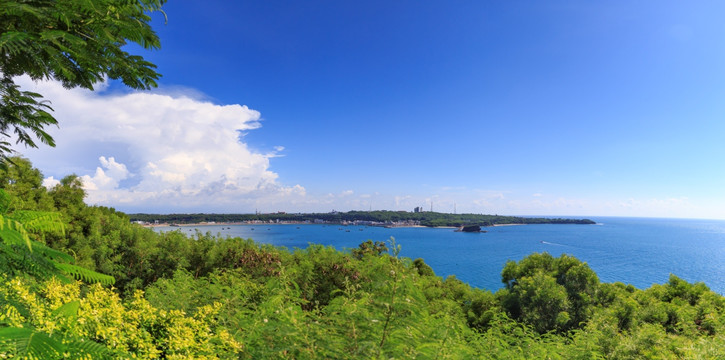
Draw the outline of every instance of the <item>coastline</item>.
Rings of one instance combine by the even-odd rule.
[[[215,226],[219,225],[219,226],[242,225],[253,225],[251,224],[229,222],[231,223],[195,223],[173,224],[169,223],[149,224],[138,224],[141,226],[146,228],[167,227],[185,227],[208,226]],[[291,225],[293,224],[288,224]]]
[[[265,223],[228,222],[222,223],[193,223],[173,224],[169,223],[149,224],[138,224],[141,226],[146,228],[169,227],[188,227],[211,226],[223,226],[246,225],[322,225],[345,226],[364,226],[362,225],[356,225],[336,223],[316,224],[312,224],[304,222]],[[421,225],[394,225],[390,226],[380,225],[363,225],[366,226],[370,226],[390,228],[431,228],[452,229],[456,229],[459,227],[451,226],[437,226],[433,227]],[[510,224],[514,226],[518,224]]]
[[[149,224],[138,224],[141,226],[146,228],[167,227],[188,227],[211,226],[222,226],[245,225],[322,225],[350,226],[350,224],[329,223],[325,224],[313,224],[302,222],[267,223],[227,222],[221,223],[193,223],[173,224],[169,223]],[[391,228],[424,228],[447,229],[458,229],[458,226],[439,226],[409,225],[395,225],[391,226],[375,225],[364,225],[367,226],[373,226]],[[522,226],[528,224],[509,223],[507,224],[494,224],[489,227],[517,226]],[[351,225],[354,226],[361,226],[359,225]]]

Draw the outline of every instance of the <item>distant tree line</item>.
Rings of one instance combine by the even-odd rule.
[[[418,221],[420,225],[432,227],[441,226],[458,226],[469,225],[490,226],[498,224],[595,224],[593,220],[585,219],[505,216],[497,215],[467,214],[456,214],[433,212],[426,212],[386,211],[356,211],[342,212],[293,214],[289,213],[253,214],[147,214],[141,213],[128,215],[131,221],[136,221],[186,224],[208,222],[221,222],[270,221],[300,222],[320,220],[330,223],[337,223],[357,221],[367,221],[383,223],[410,221]]]

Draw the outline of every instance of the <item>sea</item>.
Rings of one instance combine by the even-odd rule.
[[[400,248],[399,256],[415,259],[421,258],[432,267],[436,274],[443,277],[454,276],[472,286],[495,291],[503,286],[500,273],[507,261],[517,261],[533,253],[547,252],[552,255],[569,254],[585,262],[597,273],[601,282],[622,282],[642,289],[667,282],[671,273],[689,282],[703,282],[715,292],[725,296],[725,220],[716,220],[596,217],[597,225],[550,224],[485,227],[486,233],[461,233],[449,228],[395,228],[310,224],[207,225],[200,226],[156,227],[155,231],[179,231],[192,236],[196,231],[234,237],[251,238],[257,242],[294,249],[305,248],[310,244],[321,244],[341,250],[354,248],[366,240],[390,242],[392,238]]]

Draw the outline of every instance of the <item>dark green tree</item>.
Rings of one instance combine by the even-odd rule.
[[[421,276],[435,276],[435,273],[433,269],[427,264],[426,264],[422,258],[418,258],[413,261],[413,265]]]
[[[502,272],[502,280],[506,286],[502,294],[503,304],[509,315],[515,319],[523,321],[533,326],[538,332],[543,333],[551,330],[564,331],[580,327],[589,318],[591,306],[595,303],[599,287],[599,280],[595,273],[584,263],[573,257],[566,255],[555,258],[547,253],[534,253],[518,262],[510,261],[506,264]]]
[[[384,242],[379,241],[373,242],[372,240],[368,240],[360,244],[358,248],[352,249],[351,253],[355,258],[360,259],[367,255],[378,256],[388,251],[388,249]]]
[[[145,89],[155,86],[159,75],[155,70],[155,65],[147,61],[143,57],[126,52],[122,48],[131,41],[147,49],[156,49],[160,47],[159,38],[149,24],[151,11],[160,11],[165,0],[0,0],[0,136],[0,159],[5,160],[12,150],[8,141],[12,133],[17,137],[17,143],[30,147],[37,147],[36,138],[42,143],[54,146],[53,138],[44,130],[49,125],[56,125],[58,121],[49,113],[53,110],[40,94],[21,90],[13,78],[24,74],[35,80],[55,79],[68,88],[80,87],[90,89],[104,78],[119,79],[130,88]]]
[[[9,204],[10,211],[19,210],[34,210],[51,211],[55,210],[52,199],[49,195],[45,187],[42,186],[43,176],[39,170],[33,167],[29,160],[21,157],[13,157],[9,159],[11,163],[0,170],[0,189],[4,189],[8,194],[12,195],[13,203]]]

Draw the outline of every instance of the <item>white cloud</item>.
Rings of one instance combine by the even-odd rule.
[[[287,186],[279,183],[277,174],[269,170],[269,159],[279,155],[284,148],[276,147],[274,152],[264,154],[251,150],[240,138],[240,133],[259,128],[260,113],[241,105],[219,105],[180,95],[165,95],[142,92],[126,94],[105,94],[79,89],[69,90],[54,82],[33,83],[25,77],[18,80],[24,88],[36,91],[52,102],[55,117],[59,120],[60,129],[49,129],[56,141],[57,148],[42,147],[24,152],[42,170],[60,176],[69,169],[80,175],[88,192],[87,202],[111,206],[125,205],[139,211],[145,208],[152,210],[185,208],[200,211],[245,211],[261,204],[283,204],[305,198],[306,192],[301,185]],[[92,159],[101,162],[92,166],[88,161]],[[45,183],[57,181],[50,177]]]
[[[408,195],[400,196],[402,195],[398,195],[394,196],[394,203],[396,208],[407,205],[409,204],[411,199],[412,199],[412,196]]]
[[[60,184],[60,181],[53,178],[55,177],[51,176],[49,177],[44,179],[41,185],[48,189],[50,189],[59,184]]]
[[[218,105],[180,90],[173,94],[92,92],[80,89],[67,90],[55,82],[33,83],[25,77],[18,80],[24,89],[39,92],[52,102],[60,127],[47,129],[56,138],[57,148],[28,149],[23,153],[48,176],[42,184],[47,187],[55,186],[63,176],[73,173],[81,176],[87,191],[89,203],[112,206],[124,211],[171,212],[249,212],[257,209],[261,211],[319,211],[361,209],[411,210],[417,206],[451,213],[455,207],[460,212],[511,214],[598,215],[702,217],[712,214],[724,217],[720,201],[668,196],[629,199],[617,196],[580,198],[561,193],[523,188],[517,191],[484,190],[461,186],[436,189],[422,193],[413,189],[403,189],[408,195],[397,195],[401,189],[381,189],[382,193],[361,193],[357,188],[328,194],[311,194],[301,185],[284,184],[270,168],[270,159],[280,156],[285,147],[278,146],[268,153],[255,151],[246,144],[243,135],[260,127],[260,113],[241,105]],[[108,89],[107,84],[101,84],[100,89]],[[700,209],[702,203],[708,207]]]
[[[129,177],[129,172],[124,164],[118,164],[112,156],[108,160],[102,155],[99,160],[104,170],[100,167],[97,168],[94,176],[85,175],[81,176],[84,186],[87,191],[113,191],[119,187],[119,182]]]

